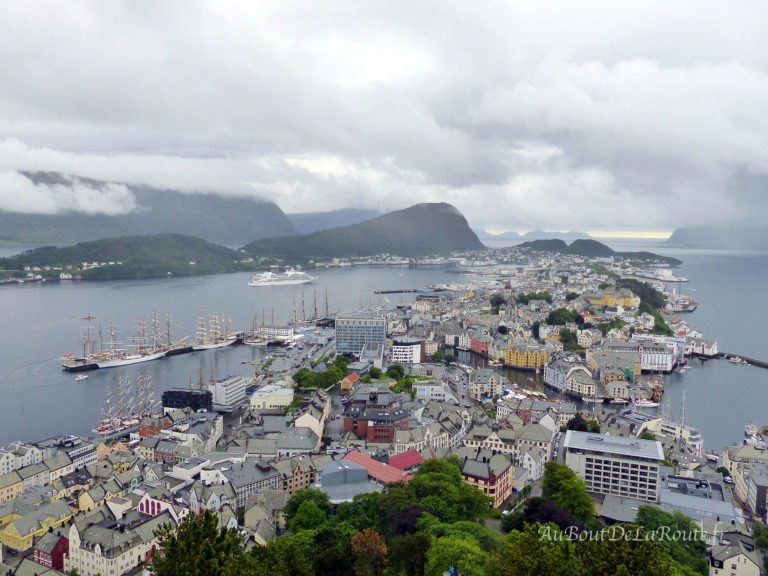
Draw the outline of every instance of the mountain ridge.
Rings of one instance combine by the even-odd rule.
[[[619,252],[600,242],[592,239],[585,239],[575,240],[569,245],[561,239],[550,239],[546,240],[536,240],[520,244],[519,248],[535,251],[542,251],[590,257],[604,258],[615,257],[662,262],[672,265],[679,265],[683,262],[676,258],[660,255],[646,251],[630,252]]]
[[[214,192],[187,194],[171,190],[124,184],[136,199],[136,208],[127,214],[113,215],[66,212],[54,214],[32,214],[0,210],[0,239],[32,244],[67,244],[106,238],[163,233],[193,234],[214,243],[237,245],[267,236],[280,236],[295,233],[295,228],[276,203],[252,199],[220,196]],[[81,182],[97,191],[115,183],[52,172],[18,172],[33,184],[69,188]]]
[[[483,249],[483,245],[469,226],[464,216],[452,205],[445,203],[422,203],[400,210],[387,213],[362,223],[315,232],[310,234],[258,240],[245,245],[242,249],[254,256],[270,255],[295,258],[342,257],[365,256],[387,253],[410,257]]]

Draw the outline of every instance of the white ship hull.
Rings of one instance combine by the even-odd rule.
[[[192,348],[194,351],[216,349],[226,347],[231,345],[236,342],[236,338],[230,338],[232,339],[227,339],[220,342],[212,343],[193,344]]]
[[[317,278],[311,277],[304,279],[282,279],[278,278],[266,280],[258,279],[253,279],[247,284],[251,287],[267,287],[289,285],[295,285],[311,283]]]
[[[121,357],[111,359],[99,360],[95,362],[99,369],[130,365],[155,360],[165,356],[165,351],[142,355],[128,355]]]

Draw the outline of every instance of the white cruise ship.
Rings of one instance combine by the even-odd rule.
[[[247,284],[252,287],[291,285],[295,285],[309,283],[317,279],[305,272],[293,268],[289,268],[282,274],[278,275],[268,271],[254,276]]]

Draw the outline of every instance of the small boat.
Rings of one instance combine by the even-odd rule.
[[[629,400],[622,398],[615,398],[610,401],[611,404],[619,404],[623,405],[629,403]]]
[[[650,400],[643,398],[636,398],[632,397],[632,403],[635,408],[652,408],[657,407],[661,404],[658,402],[654,402]]]
[[[753,424],[747,424],[745,427],[745,435],[748,437],[753,438],[757,437],[758,433],[757,427]]]
[[[75,381],[82,381],[88,379],[88,375],[82,374],[76,376]]]

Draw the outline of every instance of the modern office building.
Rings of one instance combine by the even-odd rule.
[[[350,355],[359,357],[366,346],[371,343],[380,344],[383,348],[386,343],[386,322],[384,318],[378,318],[368,314],[353,314],[336,317],[336,355]]]
[[[664,456],[661,444],[657,441],[644,440],[633,438],[607,436],[571,430],[567,432],[563,445],[565,450],[565,464],[584,480],[588,491],[603,494],[609,494],[653,502],[659,501],[660,479],[659,468]]]

